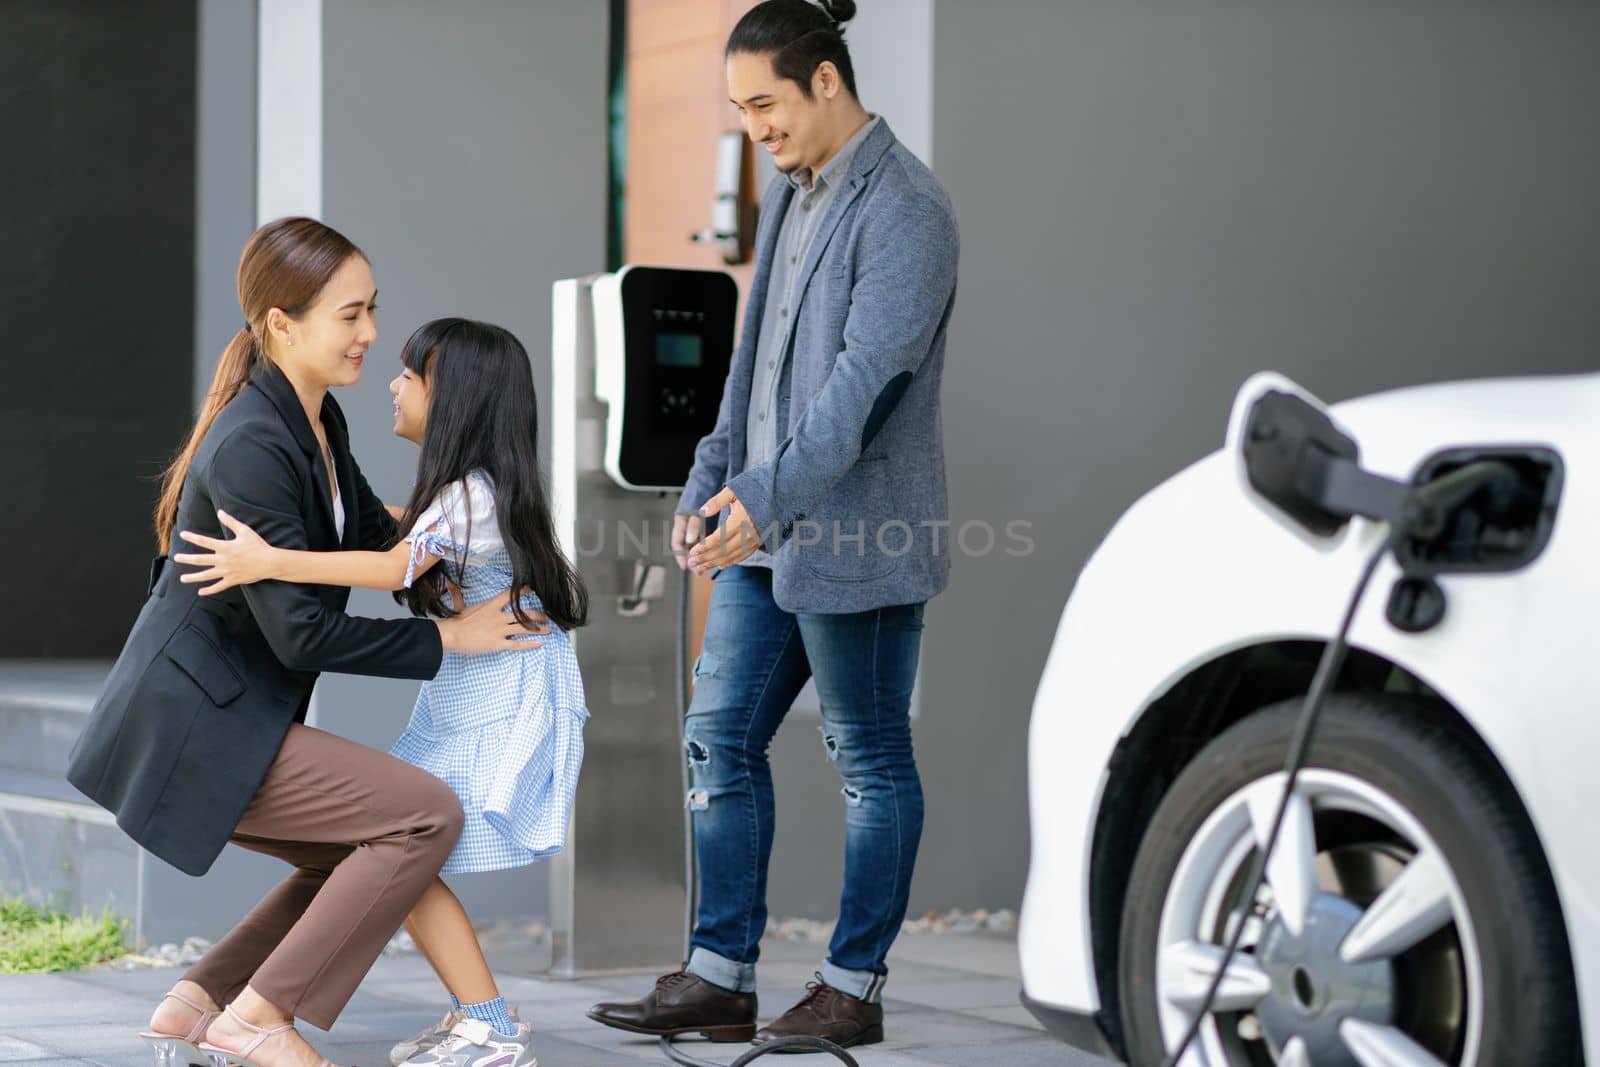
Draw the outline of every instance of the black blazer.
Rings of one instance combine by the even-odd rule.
[[[434,676],[443,656],[437,625],[428,619],[359,619],[343,614],[350,592],[344,587],[261,582],[202,599],[162,557],[153,566],[151,591],[70,758],[68,778],[79,790],[116,815],[118,824],[140,845],[188,874],[204,874],[227,841],[275,757],[291,723],[302,720],[319,671],[423,679]],[[336,536],[330,489],[313,430],[288,379],[269,364],[218,415],[188,469],[169,552],[192,549],[175,535],[185,529],[226,537],[214,513],[224,509],[279,547],[318,550],[383,548],[397,529],[351,457],[345,418],[330,395],[321,414],[335,463],[346,524],[342,543]]]

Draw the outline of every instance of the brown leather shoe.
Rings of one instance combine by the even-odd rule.
[[[792,1008],[759,1032],[753,1040],[759,1045],[782,1037],[809,1036],[824,1038],[842,1047],[876,1043],[884,1040],[882,1003],[863,1001],[828,985],[818,972],[815,981],[807,983],[807,994]]]
[[[757,999],[755,993],[731,993],[684,970],[658,978],[654,991],[637,1001],[600,1003],[593,1006],[587,1015],[591,1020],[625,1031],[656,1036],[672,1036],[697,1033],[714,1042],[749,1042],[756,1033]]]

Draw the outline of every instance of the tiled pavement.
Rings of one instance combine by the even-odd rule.
[[[907,935],[895,946],[886,996],[886,1041],[854,1052],[861,1067],[1113,1067],[1108,1062],[1070,1049],[1047,1037],[1019,1004],[1015,943],[995,934]],[[156,998],[172,984],[175,970],[103,970],[70,974],[0,977],[0,1062],[36,1067],[61,1064],[102,1064],[111,1067],[146,1067],[154,1061],[133,1034],[145,1024]],[[584,1016],[595,1000],[634,998],[649,990],[650,975],[616,976],[567,981],[538,978],[536,952],[490,952],[504,994],[535,1024],[540,1067],[635,1067],[643,1063],[666,1063],[653,1040],[595,1025]],[[304,1028],[305,1035],[335,1062],[385,1067],[389,1045],[438,1019],[444,999],[436,979],[417,956],[400,956],[381,959],[330,1033]],[[764,1021],[781,1011],[801,995],[816,966],[822,946],[769,939],[763,950],[759,990]],[[687,1049],[694,1056],[729,1063],[744,1046],[702,1044]],[[784,1063],[835,1064],[835,1059],[813,1057]]]

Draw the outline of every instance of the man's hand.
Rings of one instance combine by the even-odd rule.
[[[704,575],[713,570],[734,565],[750,556],[761,544],[758,533],[745,508],[732,491],[725,487],[700,509],[700,516],[708,518],[717,514],[724,508],[730,509],[728,518],[710,535],[696,545],[689,554],[688,565],[696,574]]]
[[[674,515],[674,523],[671,538],[671,546],[675,561],[681,571],[689,567],[688,558],[690,548],[699,542],[704,528],[704,521],[699,514],[683,513]]]
[[[542,642],[527,639],[529,633],[543,634],[549,632],[548,618],[541,612],[531,611],[525,612],[534,623],[533,629],[525,629],[508,609],[511,594],[509,590],[499,596],[470,608],[455,617],[437,621],[444,651],[464,654],[530,650],[539,647]]]
[[[198,591],[200,596],[210,596],[235,586],[275,578],[276,551],[248,525],[219,510],[217,514],[219,520],[234,536],[230,539],[218,539],[185,530],[180,532],[180,538],[199,547],[209,549],[209,553],[178,553],[173,556],[174,562],[208,569],[181,573],[180,582],[187,584],[213,582]]]

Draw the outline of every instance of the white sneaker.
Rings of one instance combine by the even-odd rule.
[[[446,1013],[438,1024],[422,1032],[410,1040],[399,1042],[390,1051],[390,1062],[393,1067],[398,1067],[419,1053],[430,1051],[448,1037],[455,1024],[466,1017],[458,1011],[452,1008]],[[508,1006],[508,1012],[513,1019],[520,1021],[518,1010],[515,1006]]]
[[[501,1034],[487,1023],[477,1019],[463,1018],[457,1022],[446,1038],[430,1050],[417,1053],[405,1062],[413,1067],[537,1067],[531,1027],[518,1021],[514,1034]]]
[[[451,1029],[463,1016],[453,1009],[448,1011],[437,1025],[421,1032],[415,1038],[397,1043],[392,1049],[389,1057],[392,1067],[397,1067],[421,1052],[430,1051],[449,1036]]]

